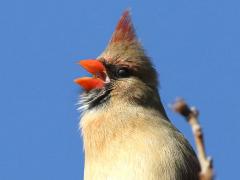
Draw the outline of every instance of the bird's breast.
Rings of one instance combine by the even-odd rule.
[[[181,173],[187,174],[184,169],[187,169],[186,158],[194,159],[195,157],[187,142],[183,137],[174,127],[171,123],[161,118],[156,112],[152,111],[145,112],[145,109],[130,108],[132,109],[128,112],[122,109],[117,109],[111,112],[98,110],[89,112],[83,116],[81,124],[84,142],[85,154],[85,180],[92,180],[96,179],[101,180],[112,179],[116,180],[120,179],[129,180],[143,180],[147,179],[151,180],[162,179],[166,180],[177,179],[183,179],[176,176],[182,177]]]

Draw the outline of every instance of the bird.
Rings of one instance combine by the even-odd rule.
[[[125,9],[104,51],[96,58],[82,60],[78,63],[93,76],[91,77],[81,77],[73,80],[84,89],[79,99],[81,116],[79,125],[82,133],[84,153],[84,180],[198,180],[200,169],[199,162],[193,148],[181,132],[172,124],[165,111],[160,97],[158,88],[159,84],[157,71],[155,69],[151,60],[147,55],[142,45],[137,37],[131,18],[131,12]]]

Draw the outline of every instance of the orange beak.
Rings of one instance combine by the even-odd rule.
[[[99,89],[103,88],[105,79],[106,78],[105,69],[104,65],[98,60],[90,59],[86,60],[81,60],[79,63],[82,67],[86,69],[89,73],[93,74],[93,77],[84,77],[75,79],[74,82],[81,86],[84,90],[89,91],[93,89]]]

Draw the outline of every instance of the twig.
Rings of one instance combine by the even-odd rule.
[[[204,141],[202,129],[198,120],[198,116],[199,114],[196,108],[189,108],[189,107],[186,102],[182,99],[178,99],[172,106],[173,111],[174,111],[185,117],[185,118],[191,127],[193,132],[194,137],[198,155],[198,158],[200,163],[201,169],[200,176],[200,180],[213,180],[214,176],[213,169],[213,162],[212,158],[208,157],[207,157],[205,148],[204,143]]]

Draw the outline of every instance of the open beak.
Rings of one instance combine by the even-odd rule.
[[[74,82],[81,86],[84,90],[89,91],[93,89],[100,89],[104,87],[105,81],[107,76],[106,75],[106,70],[103,64],[98,60],[93,59],[90,59],[86,60],[81,60],[79,63],[82,67],[86,69],[87,71],[93,75],[93,77],[84,77],[75,79]]]

